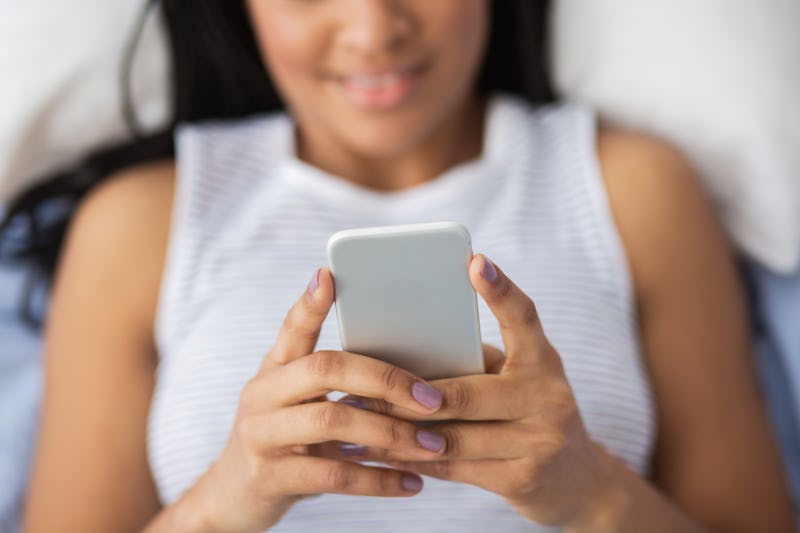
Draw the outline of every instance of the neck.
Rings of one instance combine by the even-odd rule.
[[[331,139],[306,137],[301,130],[298,134],[298,156],[303,160],[331,174],[336,175],[362,187],[383,191],[398,191],[432,180],[454,166],[478,158],[482,152],[485,108],[484,102],[477,98],[472,98],[459,107],[433,131],[414,145],[401,153],[385,157],[371,157],[349,149]]]

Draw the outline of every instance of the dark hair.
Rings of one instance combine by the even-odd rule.
[[[49,285],[70,218],[80,200],[95,186],[117,171],[133,165],[174,155],[173,132],[177,124],[204,120],[233,118],[283,109],[283,105],[264,67],[243,0],[161,0],[172,53],[174,114],[167,127],[147,136],[141,135],[129,103],[128,80],[131,60],[146,14],[160,2],[149,0],[128,50],[121,80],[126,104],[125,115],[134,136],[133,140],[92,154],[77,165],[49,176],[14,200],[0,227],[0,258],[25,262],[30,264],[28,289],[23,298],[21,313],[26,322],[38,328],[42,319],[34,312],[33,295],[37,286]],[[553,100],[547,69],[546,32],[550,2],[543,0],[491,0],[491,23],[489,44],[478,80],[478,88],[482,93],[501,92],[516,94],[535,104]]]

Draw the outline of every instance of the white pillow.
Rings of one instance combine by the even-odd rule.
[[[553,56],[555,82],[562,95],[592,104],[604,118],[625,126],[653,133],[673,143],[689,157],[701,175],[731,237],[743,252],[779,273],[791,273],[800,264],[800,3],[796,0],[763,0],[742,2],[726,0],[666,0],[641,2],[626,0],[558,0],[554,8]]]
[[[121,112],[119,81],[122,58],[136,19],[145,2],[141,0],[71,0],[67,2],[48,0],[28,0],[24,2],[0,2],[0,167],[0,207],[43,174],[72,163],[93,149],[126,138],[128,134]],[[160,17],[150,16],[134,63],[133,94],[140,122],[149,130],[165,123],[168,113],[168,62]]]
[[[556,85],[564,96],[592,103],[606,119],[662,136],[683,150],[701,173],[734,242],[748,255],[779,272],[790,272],[800,264],[800,35],[800,3],[795,0],[761,0],[757,2],[731,2],[727,0],[668,0],[641,2],[622,0],[556,0],[554,15],[554,70]],[[0,206],[42,174],[71,163],[98,146],[123,139],[127,133],[120,111],[118,80],[122,53],[143,0],[74,0],[70,2],[33,1],[0,4],[0,103],[0,202]],[[168,67],[162,28],[151,20],[141,41],[134,72],[134,96],[141,120],[150,130],[163,123],[168,115]]]

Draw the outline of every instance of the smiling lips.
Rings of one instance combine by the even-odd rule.
[[[416,66],[411,68],[401,68],[377,70],[372,72],[365,71],[346,76],[336,78],[336,82],[342,89],[345,97],[352,103],[365,110],[385,110],[399,107],[407,101],[426,69],[422,66]]]

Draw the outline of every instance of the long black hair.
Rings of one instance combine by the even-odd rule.
[[[229,119],[279,110],[284,107],[263,63],[249,19],[244,0],[161,0],[171,50],[173,115],[165,129],[146,136],[139,134],[133,111],[128,104],[124,110],[134,137],[132,141],[94,153],[75,166],[47,177],[15,199],[0,226],[0,259],[22,261],[29,264],[29,280],[20,311],[24,320],[37,328],[42,320],[34,310],[33,297],[37,287],[48,286],[54,271],[68,223],[78,203],[91,189],[119,170],[145,162],[174,156],[173,132],[176,124],[213,119]],[[553,100],[548,74],[546,39],[549,5],[548,0],[491,0],[491,21],[488,47],[478,80],[478,88],[483,94],[496,91],[516,94],[535,104]],[[146,14],[160,2],[149,0],[126,55],[125,67],[120,78],[125,103],[130,103],[128,82],[131,59]]]

